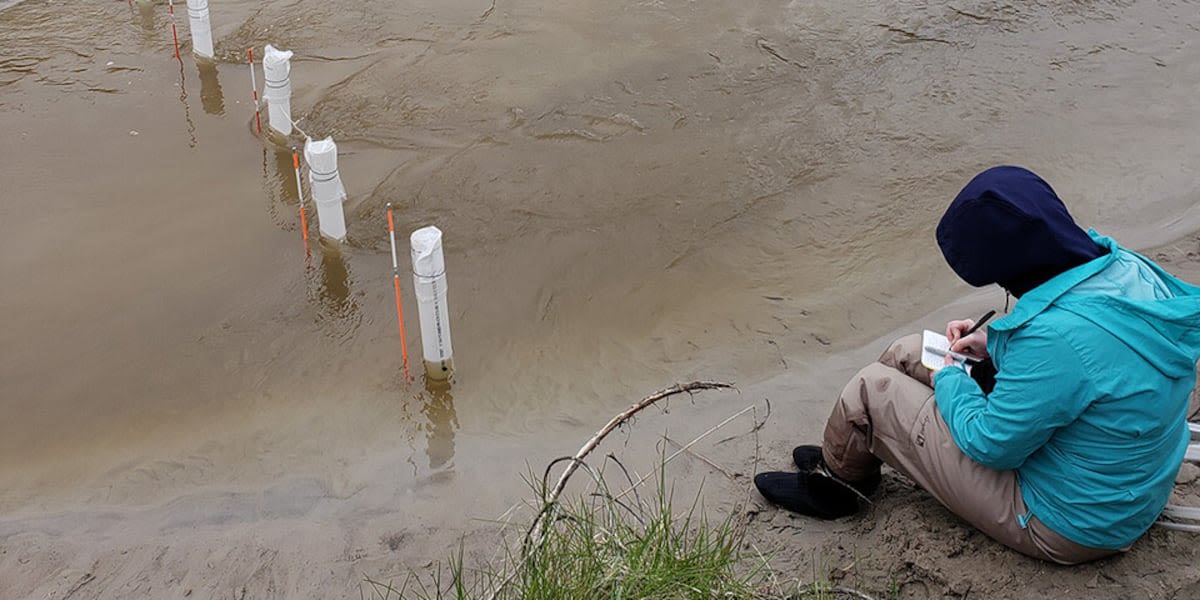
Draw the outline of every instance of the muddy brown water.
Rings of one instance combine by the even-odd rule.
[[[184,58],[175,60],[166,3],[0,1],[0,513],[19,531],[22,516],[162,504],[214,490],[268,490],[282,481],[314,481],[310,495],[364,504],[372,485],[409,491],[440,484],[450,497],[472,497],[482,485],[518,491],[526,462],[570,452],[611,414],[650,391],[690,378],[760,381],[827,354],[852,349],[966,292],[940,260],[931,236],[941,209],[972,174],[995,163],[1027,164],[1052,181],[1081,221],[1139,247],[1199,230],[1200,7],[1194,2],[778,2],[415,0],[211,0],[216,64],[197,64],[190,53],[185,1],[176,8]],[[344,244],[302,244],[289,143],[255,136],[246,49],[269,43],[294,51],[292,112],[304,132],[338,141],[350,237]],[[429,388],[402,380],[384,206],[394,203],[402,243],[415,228],[434,223],[444,231],[457,376],[452,388]],[[401,275],[414,369],[421,365],[410,270]],[[502,501],[479,509],[497,515]]]

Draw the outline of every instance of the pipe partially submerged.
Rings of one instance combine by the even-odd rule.
[[[290,60],[294,53],[290,51],[280,51],[269,44],[264,47],[263,65],[265,84],[263,95],[268,104],[269,122],[270,128],[285,136],[290,135],[292,131],[292,121],[290,111],[290,102],[292,93],[290,79]]]
[[[447,380],[453,373],[452,349],[447,301],[447,287],[441,230],[434,226],[428,226],[414,231],[410,237],[413,268],[414,292],[417,302],[423,352],[427,378],[434,380]]]
[[[196,55],[209,60],[214,59],[214,54],[208,0],[187,0],[189,21],[193,44],[193,51]]]
[[[309,166],[309,175],[311,195],[317,207],[320,234],[324,236],[340,242],[346,237],[346,229],[343,206],[346,195],[337,166],[337,146],[331,137],[322,140],[307,139],[304,149],[305,161]]]

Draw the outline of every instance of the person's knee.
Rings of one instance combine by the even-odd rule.
[[[915,359],[919,360],[920,353],[922,348],[922,335],[918,333],[914,333],[902,337],[894,341],[881,356],[878,362],[891,368],[903,370],[902,366],[904,362]]]
[[[870,398],[876,394],[887,391],[898,379],[906,376],[894,368],[878,362],[867,365],[859,370],[847,385],[843,393],[843,399],[855,398],[859,400],[864,406],[870,404]]]

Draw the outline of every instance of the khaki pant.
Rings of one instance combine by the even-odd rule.
[[[1077,564],[1110,555],[1118,551],[1087,548],[1059,536],[1034,517],[1022,528],[1017,517],[1026,513],[1015,471],[996,471],[973,461],[958,449],[936,405],[930,383],[931,372],[920,363],[921,335],[909,335],[893,343],[878,361],[860,370],[844,388],[825,428],[823,444],[825,462],[836,475],[851,481],[861,480],[878,471],[881,461],[916,482],[949,510],[999,542],[1029,556],[1062,564]]]

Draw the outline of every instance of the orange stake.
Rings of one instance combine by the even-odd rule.
[[[293,163],[297,189],[297,193],[299,205],[303,237],[305,245],[306,253],[308,252],[308,239],[306,213],[301,184],[301,178],[299,161],[297,151],[293,148]]]
[[[406,381],[412,380],[409,370],[405,328],[401,298],[400,283],[396,250],[395,233],[392,205],[388,202],[387,207],[388,225],[393,267],[393,279],[399,328],[402,350],[403,370]]]
[[[174,19],[173,0],[169,1],[169,12],[172,22],[171,24],[175,51],[175,56],[177,60],[181,60],[176,24]]]
[[[253,47],[247,49],[248,63],[250,67],[251,80],[252,84],[252,93],[255,109],[255,116],[257,132],[261,135],[262,133],[259,102],[258,97],[256,80],[253,57]]]

